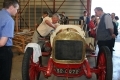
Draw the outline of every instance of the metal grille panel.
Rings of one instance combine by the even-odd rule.
[[[81,60],[82,58],[83,45],[82,41],[68,40],[57,40],[55,43],[55,58],[59,60]]]

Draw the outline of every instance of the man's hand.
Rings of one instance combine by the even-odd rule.
[[[51,21],[46,20],[45,23],[49,26],[55,29],[57,27],[55,25],[50,22]]]
[[[115,38],[117,36],[114,34],[112,34],[112,38]]]
[[[97,27],[93,28],[93,30],[97,29],[95,28]]]
[[[1,37],[0,40],[0,47],[4,46],[7,42],[8,38],[9,37]]]
[[[53,24],[55,28],[53,29],[55,29],[59,26],[61,25],[58,23],[55,24]]]

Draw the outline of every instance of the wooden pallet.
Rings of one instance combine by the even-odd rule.
[[[25,46],[29,43],[30,43],[32,38],[33,34],[34,31],[30,31],[28,32],[21,32],[15,33],[15,35],[13,39],[13,47],[19,48],[18,49],[19,51],[23,53],[24,53]]]

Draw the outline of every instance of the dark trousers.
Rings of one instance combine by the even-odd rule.
[[[111,55],[112,57],[113,55],[112,47],[111,40],[108,40],[104,41],[98,41],[98,43],[97,43],[100,50],[100,47],[105,46],[106,46],[110,49]]]
[[[13,54],[11,48],[12,47],[5,46],[4,47],[0,47],[0,80],[10,80],[11,73],[12,61]]]
[[[115,43],[115,39],[114,37],[111,41],[112,47],[114,48]]]

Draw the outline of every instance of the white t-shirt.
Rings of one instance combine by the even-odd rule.
[[[44,22],[47,20],[51,22],[52,24],[52,19],[50,17],[47,17],[43,18],[43,19],[42,23],[38,26],[37,30],[41,36],[46,36],[53,30],[55,30],[51,27],[49,26]],[[59,24],[57,23],[55,24],[53,25],[55,25]]]
[[[88,17],[84,16],[84,24],[86,24],[86,18]]]
[[[84,21],[86,21],[86,16],[84,16]]]

